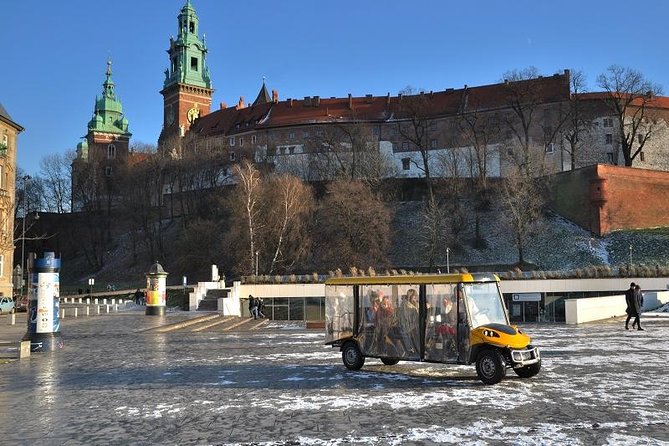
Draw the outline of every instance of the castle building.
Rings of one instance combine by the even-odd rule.
[[[12,119],[4,107],[0,103],[0,293],[5,296],[12,296],[12,271],[14,248],[14,219],[16,203],[16,196],[15,192],[16,178],[17,135],[25,129]]]
[[[122,105],[115,92],[115,85],[112,79],[112,63],[110,59],[107,63],[106,75],[101,96],[96,96],[93,111],[93,115],[87,126],[87,132],[84,138],[77,146],[75,159],[72,164],[72,211],[79,211],[86,209],[92,210],[100,207],[113,192],[114,184],[113,180],[118,170],[126,164],[129,152],[129,142],[132,135],[129,131],[129,124],[123,113]]]

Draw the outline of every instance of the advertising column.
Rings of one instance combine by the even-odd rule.
[[[54,351],[63,347],[63,343],[60,332],[59,311],[59,279],[60,259],[55,258],[55,252],[45,252],[43,258],[34,260],[28,309],[27,331],[23,339],[31,341],[31,352]]]
[[[158,262],[155,262],[146,274],[147,283],[146,290],[146,310],[145,315],[156,315],[161,316],[165,314],[166,304],[166,278],[168,274]]]

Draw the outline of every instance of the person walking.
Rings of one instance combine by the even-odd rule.
[[[634,301],[636,312],[636,317],[632,324],[632,328],[636,326],[638,330],[644,330],[640,324],[640,319],[641,309],[643,305],[643,294],[641,291],[640,286],[636,283],[634,294]]]
[[[628,316],[625,322],[625,329],[629,331],[629,322],[634,316],[633,329],[639,318],[639,309],[638,302],[636,296],[636,283],[632,282],[629,289],[625,293],[625,299],[627,307],[626,312]]]
[[[253,319],[257,319],[258,315],[257,311],[258,309],[258,304],[256,299],[250,294],[249,295],[249,311]]]

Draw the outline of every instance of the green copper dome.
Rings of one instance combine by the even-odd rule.
[[[115,85],[111,77],[112,73],[111,66],[112,62],[109,59],[107,63],[106,78],[103,87],[102,95],[96,97],[94,109],[94,115],[88,125],[89,131],[93,131],[126,135],[130,136],[128,129],[128,121],[123,115],[122,105],[115,93]]]

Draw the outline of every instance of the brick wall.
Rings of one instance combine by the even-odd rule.
[[[551,207],[560,214],[596,234],[601,235],[620,229],[633,229],[663,226],[669,226],[669,206],[666,198],[669,193],[669,172],[597,164],[592,166],[558,174],[552,178],[551,195]]]

